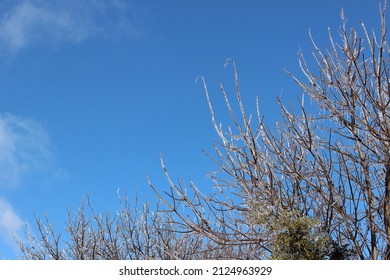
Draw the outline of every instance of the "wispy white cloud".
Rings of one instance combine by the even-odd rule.
[[[0,114],[0,189],[18,187],[22,182],[24,177],[30,174],[38,172],[44,172],[53,169],[53,158],[50,145],[50,140],[47,131],[40,123],[28,118],[24,118],[8,114]]]
[[[43,125],[33,119],[17,116],[10,114],[0,114],[0,191],[13,188],[26,186],[31,182],[31,178],[36,178],[36,182],[43,185],[58,179],[62,180],[67,177],[66,170],[57,167],[53,153],[48,132]],[[21,240],[21,230],[26,223],[22,219],[17,213],[9,202],[4,198],[0,197],[0,246],[7,246],[12,249],[17,249],[13,237]],[[0,252],[0,260],[2,257],[2,252]]]
[[[16,245],[15,239],[22,240],[21,235],[22,230],[26,223],[20,217],[13,208],[10,203],[9,203],[4,199],[0,197],[0,244],[2,243],[7,246],[16,249],[17,243]]]
[[[2,48],[8,51],[16,52],[33,44],[62,43],[77,43],[98,36],[108,37],[115,36],[119,34],[124,35],[136,36],[138,32],[132,20],[135,14],[134,9],[130,4],[130,1],[118,0],[82,0],[45,1],[15,0],[2,5],[0,15],[0,41]]]

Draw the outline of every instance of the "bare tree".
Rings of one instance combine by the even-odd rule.
[[[80,208],[74,214],[69,210],[66,225],[66,230],[57,232],[47,217],[42,220],[36,216],[36,232],[34,233],[29,229],[27,236],[27,241],[18,240],[19,246],[23,259],[41,260],[48,259],[62,260],[66,259],[89,260],[118,260],[122,259],[135,260],[161,259],[165,260],[174,259],[204,259],[215,256],[216,252],[211,251],[210,247],[200,235],[195,235],[183,232],[179,233],[170,215],[158,212],[158,207],[153,211],[146,202],[140,207],[131,208],[127,195],[124,200],[120,199],[120,208],[113,214],[106,212],[102,214],[95,213],[88,197],[82,201]]]
[[[211,115],[211,121],[220,140],[214,144],[214,153],[207,155],[218,165],[218,170],[209,174],[213,182],[213,189],[206,195],[191,181],[188,186],[181,181],[173,182],[161,157],[161,164],[171,187],[163,193],[159,192],[148,177],[149,184],[155,192],[161,204],[153,212],[147,204],[132,211],[127,200],[121,202],[122,207],[115,215],[95,213],[88,202],[89,215],[83,206],[73,215],[69,214],[67,225],[68,238],[55,232],[49,221],[37,220],[38,238],[30,233],[28,244],[20,243],[21,252],[26,259],[264,259],[390,259],[390,92],[389,71],[390,48],[386,42],[387,31],[385,19],[386,1],[380,8],[380,35],[369,32],[362,22],[362,36],[354,29],[348,29],[342,11],[341,16],[340,43],[336,42],[329,31],[330,48],[321,50],[309,34],[313,45],[312,60],[309,64],[303,54],[298,55],[303,78],[288,72],[304,93],[295,107],[288,109],[279,99],[281,118],[273,129],[265,125],[257,98],[255,114],[247,114],[242,101],[235,60],[229,61],[233,68],[235,85],[234,94],[236,100],[235,105],[221,82],[219,86],[230,117],[231,124],[218,124],[205,80],[201,78]]]
[[[325,258],[390,259],[390,105],[389,59],[390,49],[386,41],[387,31],[385,19],[386,2],[380,9],[380,34],[370,33],[362,22],[363,37],[354,29],[348,30],[343,12],[341,13],[342,25],[340,32],[340,43],[334,42],[333,35],[329,31],[330,49],[320,50],[310,33],[313,46],[312,56],[315,67],[312,71],[303,54],[299,55],[299,63],[307,82],[288,72],[304,92],[299,102],[299,109],[287,109],[279,99],[283,117],[273,130],[265,125],[256,99],[257,114],[255,118],[245,112],[240,92],[235,61],[231,61],[235,79],[235,95],[239,110],[235,110],[225,89],[220,82],[220,88],[233,124],[223,127],[217,123],[205,80],[201,78],[211,114],[211,119],[220,141],[214,145],[216,155],[210,156],[219,167],[218,172],[209,173],[214,182],[214,191],[206,196],[192,183],[187,187],[171,180],[163,162],[163,166],[171,188],[165,195],[158,192],[150,181],[150,184],[167,209],[179,219],[178,223],[188,230],[201,235],[219,245],[234,248],[248,258],[264,258],[281,256],[274,247],[283,234],[292,232],[290,226],[303,218],[308,218],[306,225],[306,237],[314,233],[325,238],[317,247],[311,243],[311,247],[323,253],[297,256],[292,253],[291,258],[314,256]],[[286,215],[291,219],[283,228],[278,227]],[[309,115],[305,97],[312,101]]]
[[[317,212],[330,232],[340,241],[349,243],[356,251],[359,259],[390,259],[390,127],[389,48],[386,39],[387,31],[385,19],[386,2],[380,12],[381,23],[379,36],[371,35],[362,22],[363,39],[354,28],[347,32],[346,21],[342,12],[341,44],[336,44],[330,34],[331,48],[322,52],[312,40],[315,49],[313,56],[318,67],[318,74],[310,70],[303,56],[299,57],[301,68],[309,82],[304,83],[293,75],[292,76],[305,93],[313,100],[323,112],[316,117],[305,117],[298,121],[288,121],[294,129],[293,133],[303,135],[296,140],[305,148],[307,163],[317,170],[315,175],[303,179],[315,192],[323,196],[322,203]],[[321,130],[323,135],[313,140],[313,130]],[[363,49],[367,45],[367,52]]]

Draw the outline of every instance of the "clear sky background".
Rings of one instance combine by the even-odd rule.
[[[146,173],[161,191],[168,187],[158,158],[161,151],[172,177],[194,182],[205,192],[211,191],[212,183],[205,174],[217,168],[207,157],[202,150],[213,152],[213,141],[218,140],[211,123],[210,116],[201,83],[194,82],[199,74],[206,78],[219,122],[227,121],[227,114],[218,87],[218,80],[223,82],[233,95],[233,73],[231,67],[224,68],[225,59],[234,58],[237,64],[243,99],[249,112],[255,112],[255,97],[260,97],[260,110],[271,128],[281,112],[275,98],[280,96],[287,105],[302,93],[283,69],[299,74],[297,55],[300,48],[308,55],[312,49],[308,35],[309,27],[320,46],[328,46],[328,26],[336,37],[340,24],[340,8],[344,8],[349,26],[360,27],[360,20],[364,21],[369,29],[379,27],[378,0],[327,1],[203,0],[57,0],[0,0],[0,259],[17,258],[17,250],[9,233],[23,238],[26,224],[34,226],[34,215],[41,216],[46,212],[57,229],[63,231],[67,209],[74,210],[79,206],[82,196],[88,194],[98,212],[117,208],[117,190],[124,194],[155,200],[146,180]]]

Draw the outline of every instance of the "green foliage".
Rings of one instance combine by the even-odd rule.
[[[330,238],[320,230],[319,224],[315,219],[306,216],[302,217],[293,212],[288,211],[284,211],[274,220],[274,224],[270,227],[273,232],[272,253],[271,259],[290,260],[321,260],[325,259]]]

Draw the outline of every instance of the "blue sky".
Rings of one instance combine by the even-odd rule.
[[[370,29],[378,26],[378,1],[365,0],[335,1],[303,1],[175,0],[158,1],[106,0],[58,0],[2,0],[0,4],[0,259],[18,257],[10,233],[23,238],[24,225],[34,223],[34,214],[40,216],[46,212],[58,230],[63,230],[67,209],[76,209],[83,195],[88,194],[99,211],[115,209],[118,205],[116,196],[118,188],[132,196],[138,193],[141,198],[154,199],[146,180],[146,173],[161,191],[168,187],[159,160],[160,151],[172,177],[194,182],[204,191],[209,192],[212,184],[205,174],[217,168],[202,151],[213,151],[212,143],[217,139],[210,121],[210,116],[201,83],[195,82],[197,76],[202,75],[206,79],[219,122],[229,121],[218,88],[218,81],[222,81],[233,94],[233,75],[231,67],[224,68],[225,59],[234,58],[237,64],[243,98],[248,110],[254,112],[255,97],[260,97],[260,109],[269,127],[273,125],[280,111],[275,98],[280,96],[285,103],[293,102],[301,92],[283,69],[299,74],[297,55],[300,48],[308,55],[312,48],[308,36],[309,27],[320,46],[327,46],[328,26],[336,36],[340,24],[340,9],[344,7],[349,26],[358,27],[362,19]]]

